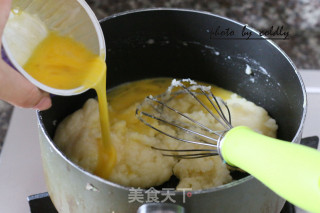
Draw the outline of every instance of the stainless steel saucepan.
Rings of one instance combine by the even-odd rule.
[[[244,25],[226,18],[209,13],[182,9],[148,9],[126,12],[105,18],[100,22],[106,42],[108,74],[107,83],[107,89],[129,81],[147,78],[160,77],[190,78],[196,80],[212,83],[237,93],[260,106],[264,107],[279,125],[278,138],[296,143],[300,142],[303,124],[306,113],[306,94],[301,77],[292,62],[285,53],[269,40],[261,39],[258,32],[248,27],[245,29],[252,33],[251,39],[240,39]],[[143,203],[129,201],[130,188],[119,185],[102,179],[84,170],[72,162],[60,151],[52,140],[57,126],[65,117],[81,107],[87,99],[96,95],[94,91],[89,91],[78,96],[66,97],[56,96],[52,98],[53,104],[51,109],[38,113],[39,130],[43,163],[47,185],[51,199],[59,212],[136,212]],[[183,206],[186,212],[242,212],[246,213],[251,212],[280,212],[284,203],[283,199],[271,191],[253,177],[236,172],[231,172],[235,181],[225,185],[204,190],[192,191],[188,195],[184,192],[174,192],[173,198],[176,202],[172,204]],[[218,27],[223,30],[228,29],[233,30],[236,35],[232,38],[213,34]],[[162,190],[158,197],[162,201],[166,193]],[[156,207],[167,208],[166,204],[160,203]],[[151,209],[144,205],[141,209]],[[245,72],[249,66],[251,71]]]

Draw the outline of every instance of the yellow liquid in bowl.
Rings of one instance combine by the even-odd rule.
[[[88,88],[92,88],[96,90],[99,102],[100,122],[102,136],[102,140],[98,140],[99,148],[98,164],[95,173],[95,174],[106,179],[109,176],[116,161],[116,152],[110,140],[110,135],[109,118],[106,91],[106,65],[104,59],[92,53],[80,43],[69,37],[61,36],[52,32],[37,46],[32,55],[24,66],[24,69],[34,78],[43,84],[56,89],[75,89],[81,87]]]

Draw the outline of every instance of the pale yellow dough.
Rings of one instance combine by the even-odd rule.
[[[192,188],[192,190],[198,190],[218,186],[232,181],[228,168],[221,160],[219,156],[188,160],[184,159],[180,160],[170,157],[163,156],[160,151],[152,149],[151,146],[170,149],[186,149],[195,148],[195,145],[179,142],[161,134],[142,124],[135,116],[135,111],[145,94],[139,94],[136,99],[128,102],[128,106],[123,107],[113,106],[112,101],[118,100],[111,98],[109,109],[111,117],[111,140],[115,147],[117,154],[117,163],[108,179],[113,182],[126,186],[138,187],[145,188],[160,185],[168,180],[173,174],[181,180],[177,188]],[[101,138],[99,119],[98,102],[94,99],[89,99],[83,107],[68,117],[60,123],[57,129],[54,140],[58,147],[74,162],[90,172],[94,173],[97,163],[98,158],[97,153],[97,140]],[[272,137],[276,137],[277,125],[274,119],[272,119],[264,109],[234,94],[228,97],[227,103],[231,111],[233,126],[245,125],[250,127],[256,131]],[[200,122],[216,129],[221,129],[221,125],[201,110],[194,106],[194,101],[191,97],[173,103],[173,106],[180,107],[184,107],[191,110],[189,116],[195,118]],[[123,98],[126,94],[130,95],[130,92],[122,92]],[[174,131],[168,127],[167,132]]]

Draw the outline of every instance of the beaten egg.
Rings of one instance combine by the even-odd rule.
[[[24,66],[24,69],[34,78],[43,84],[56,89],[73,89],[82,87],[87,88],[94,88],[98,94],[100,117],[100,123],[102,131],[102,136],[97,139],[98,141],[99,151],[97,155],[99,157],[96,174],[102,177],[107,178],[111,172],[116,160],[116,153],[110,140],[109,119],[106,94],[106,65],[104,59],[92,53],[80,43],[70,37],[58,35],[56,32],[50,32],[46,38],[37,46],[33,53]]]

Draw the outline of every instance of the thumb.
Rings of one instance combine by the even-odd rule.
[[[50,97],[48,93],[44,92],[38,88],[30,82],[24,77],[0,59],[0,99],[8,102],[14,105],[26,108],[32,108],[42,110],[48,109],[51,105],[51,101]]]

